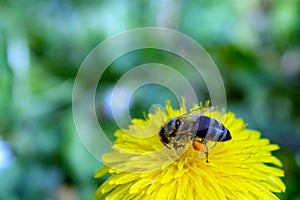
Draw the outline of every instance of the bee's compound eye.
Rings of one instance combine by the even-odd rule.
[[[172,120],[168,122],[167,127],[172,127],[174,122],[172,121],[174,120]]]
[[[176,120],[175,124],[176,128],[177,129],[178,129],[181,123],[179,120]]]

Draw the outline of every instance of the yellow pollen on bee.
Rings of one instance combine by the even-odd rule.
[[[199,151],[204,152],[206,151],[205,145],[206,147],[206,145],[196,140],[194,140],[193,143],[193,147],[195,151]]]

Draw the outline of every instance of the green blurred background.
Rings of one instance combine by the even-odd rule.
[[[43,1],[31,0],[9,1],[1,0],[0,6],[0,199],[94,199],[94,193],[101,181],[93,179],[94,171],[102,165],[88,153],[78,138],[72,116],[72,89],[77,71],[87,54],[100,42],[113,35],[136,27],[155,26],[172,28],[190,36],[201,44],[211,56],[218,66],[223,78],[227,93],[228,109],[234,111],[238,117],[242,117],[251,127],[261,131],[263,135],[281,146],[281,150],[274,153],[283,163],[287,176],[283,179],[287,187],[286,193],[279,195],[281,199],[300,199],[299,183],[300,179],[300,100],[300,0],[262,0],[240,1],[236,0],[224,1],[147,1],[143,0],[137,1],[78,1],[64,0]],[[113,139],[112,134],[117,127],[111,118],[109,106],[106,102],[116,81],[127,71],[138,64],[156,62],[172,66],[186,75],[191,74],[185,64],[173,55],[153,50],[145,50],[131,53],[119,59],[110,66],[101,80],[102,87],[97,94],[98,109],[100,114],[99,121],[104,124],[106,132],[111,133],[109,137]],[[131,114],[136,117],[142,117],[142,111],[148,111],[150,105],[154,103],[164,104],[166,99],[173,99],[174,107],[179,106],[173,95],[165,89],[154,84],[139,89],[133,97],[130,109]],[[206,96],[205,91],[199,98],[205,100]]]

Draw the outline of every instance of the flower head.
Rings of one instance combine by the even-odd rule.
[[[102,177],[108,173],[112,175],[98,188],[96,194],[97,198],[116,199],[209,199],[279,199],[272,192],[280,193],[285,191],[285,186],[279,177],[284,176],[284,172],[280,168],[283,164],[275,157],[270,152],[279,149],[278,145],[270,144],[269,139],[262,139],[258,131],[246,129],[246,125],[242,119],[237,119],[232,112],[224,114],[218,111],[214,111],[205,114],[210,117],[223,123],[226,128],[230,131],[232,138],[230,141],[222,142],[217,142],[209,153],[209,161],[207,164],[205,157],[200,155],[190,144],[180,150],[169,149],[164,146],[160,140],[158,133],[161,127],[174,116],[179,116],[187,112],[183,99],[181,108],[178,110],[173,109],[168,101],[166,107],[166,113],[159,108],[152,114],[148,114],[146,120],[138,119],[133,119],[131,125],[125,130],[117,130],[115,133],[116,139],[112,152],[104,155],[103,160],[106,165],[97,171],[95,175],[96,178]],[[200,106],[196,105],[192,110],[203,106],[200,103]]]

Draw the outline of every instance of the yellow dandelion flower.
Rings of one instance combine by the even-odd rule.
[[[95,177],[99,178],[111,173],[111,175],[98,189],[96,193],[97,199],[154,199],[169,200],[179,199],[279,199],[274,193],[285,192],[285,186],[279,177],[283,177],[284,175],[281,162],[275,157],[270,152],[279,149],[279,145],[271,144],[268,139],[262,139],[258,131],[246,129],[246,125],[242,119],[237,119],[231,111],[225,114],[218,111],[213,111],[209,113],[209,117],[221,121],[230,132],[232,139],[225,142],[218,142],[209,153],[209,163],[205,162],[207,158],[199,156],[199,152],[195,151],[191,145],[181,151],[176,151],[166,148],[160,140],[158,133],[161,127],[174,116],[179,116],[186,113],[186,107],[183,99],[181,108],[178,110],[173,109],[168,101],[166,107],[166,113],[159,108],[152,114],[148,114],[146,120],[138,119],[133,119],[131,125],[125,130],[118,130],[115,132],[116,140],[113,147],[113,151],[103,156],[102,158],[106,166],[102,167],[95,173]],[[195,106],[192,110],[203,106]]]

